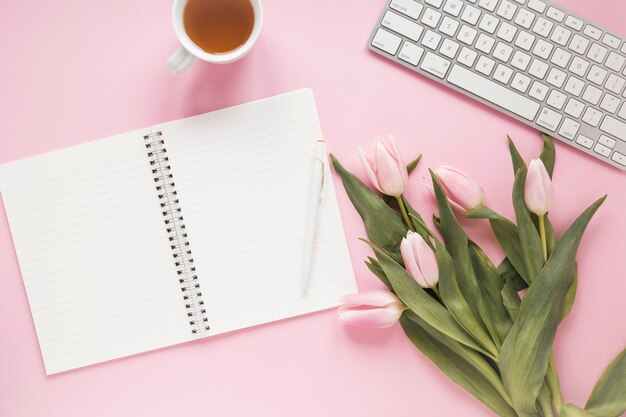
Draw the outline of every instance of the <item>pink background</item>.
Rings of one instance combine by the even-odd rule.
[[[423,186],[427,166],[453,165],[473,174],[486,189],[491,207],[511,216],[510,193],[512,175],[504,138],[511,133],[526,159],[536,156],[541,142],[533,130],[366,51],[366,41],[386,0],[305,1],[265,0],[265,28],[250,56],[227,67],[200,63],[176,77],[169,73],[164,62],[177,45],[170,23],[170,0],[48,1],[4,1],[0,16],[0,145],[0,163],[159,123],[305,87],[313,88],[329,148],[351,169],[362,175],[356,154],[357,144],[369,149],[376,134],[394,133],[407,160],[417,153],[425,153],[424,163],[412,177],[408,197],[429,217],[434,207]],[[327,416],[345,414],[353,416],[489,416],[487,409],[447,379],[408,343],[399,327],[374,331],[342,327],[329,311],[102,364],[46,378],[4,211],[0,214],[0,416],[162,416],[181,415],[276,416]],[[626,175],[559,143],[555,178],[558,195],[552,219],[560,233],[589,202],[607,192],[610,197],[594,219],[580,249],[580,285],[575,307],[557,335],[556,359],[566,400],[583,405],[601,371],[626,344],[626,232]],[[561,0],[561,4],[626,36],[626,3],[614,0]],[[354,266],[361,290],[378,286],[361,261],[369,252],[357,239],[364,235],[362,224],[339,186],[339,198]],[[483,222],[470,222],[468,232],[481,243],[491,242],[490,230]],[[486,247],[494,257],[501,257],[489,243]]]

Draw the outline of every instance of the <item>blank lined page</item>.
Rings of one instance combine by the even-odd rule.
[[[50,374],[190,340],[191,335],[182,300],[143,140],[144,131],[138,131],[11,163],[0,166],[0,185],[47,373]]]
[[[185,222],[211,329],[208,335],[221,333],[336,306],[341,295],[357,291],[330,174],[327,163],[323,196],[319,213],[312,272],[307,296],[302,295],[302,265],[304,253],[305,223],[308,210],[315,141],[322,136],[311,90],[303,90],[158,126],[153,129],[162,131],[183,209]]]

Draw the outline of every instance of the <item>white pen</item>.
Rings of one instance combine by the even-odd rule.
[[[314,157],[309,200],[309,207],[307,215],[302,272],[303,285],[301,294],[306,295],[307,290],[310,277],[316,231],[318,210],[321,202],[321,195],[324,182],[325,162],[325,145],[324,140],[318,140],[315,145]]]

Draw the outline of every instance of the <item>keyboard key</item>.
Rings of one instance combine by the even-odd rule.
[[[562,22],[565,16],[564,12],[553,7],[549,7],[547,13],[546,11],[546,15],[550,18],[555,20],[558,22]]]
[[[567,98],[567,96],[563,93],[557,90],[552,90],[546,102],[548,105],[560,111],[563,107]]]
[[[577,133],[580,127],[580,123],[566,117],[559,131],[559,135],[569,140],[573,140]]]
[[[440,78],[444,78],[447,72],[450,67],[450,61],[444,59],[430,52],[427,52],[420,66],[420,68]]]
[[[620,39],[612,35],[607,33],[602,39],[602,43],[615,49],[619,48],[621,42]]]
[[[587,79],[592,82],[598,85],[602,86],[606,77],[608,73],[606,70],[595,65],[593,65],[587,76]]]
[[[592,126],[597,127],[602,117],[602,113],[594,108],[588,107],[585,112],[582,118],[583,122],[584,122]]]
[[[622,53],[626,54],[626,44],[625,42],[622,46],[621,51]]]
[[[481,33],[478,37],[478,38],[475,45],[476,49],[480,50],[486,54],[490,54],[491,50],[492,50],[495,43],[496,42],[494,38],[488,36],[483,33]]]
[[[619,117],[625,120],[626,120],[626,101],[622,106],[620,112],[618,114]]]
[[[468,4],[465,8],[461,17],[461,21],[462,20],[472,25],[476,25],[478,21],[481,14],[480,10]]]
[[[479,25],[479,28],[484,31],[491,34],[495,33],[495,31],[498,25],[499,21],[497,18],[489,14],[484,14]]]
[[[494,73],[493,76],[494,79],[506,85],[510,80],[513,73],[513,70],[507,66],[505,66],[501,64],[499,64]]]
[[[444,41],[440,50],[441,53],[445,56],[451,59],[454,59],[458,50],[459,50],[460,46],[459,44],[449,39],[444,39]]]
[[[459,22],[447,16],[445,16],[442,21],[441,26],[440,24],[439,30],[443,33],[451,37],[454,37],[459,26]]]
[[[513,39],[517,31],[516,27],[506,22],[502,22],[498,31],[497,36],[498,37],[506,41],[507,42],[512,42]]]
[[[540,101],[543,101],[547,95],[548,91],[549,91],[549,87],[537,81],[536,80],[533,84],[529,93],[530,96]]]
[[[533,28],[533,32],[541,36],[546,37],[548,36],[553,26],[553,22],[549,21],[542,17],[539,17],[536,23]]]
[[[530,85],[531,79],[525,75],[520,73],[516,73],[511,84],[511,87],[523,93],[525,93],[528,89]]]
[[[623,141],[626,141],[626,123],[620,121],[610,116],[606,116],[600,127],[601,130],[613,136],[614,136]]]
[[[571,31],[561,26],[557,26],[554,30],[552,34],[550,39],[560,45],[563,46],[567,45],[568,40],[569,40],[572,33]]]
[[[392,0],[390,4],[391,8],[404,14],[416,20],[419,16],[423,8],[423,5],[413,0]]]
[[[618,152],[614,152],[611,159],[616,162],[624,166],[626,166],[626,155],[622,154]]]
[[[477,55],[478,54],[474,51],[465,47],[463,47],[460,53],[458,58],[458,62],[468,67],[472,67],[476,59]]]
[[[585,84],[583,81],[575,77],[571,76],[570,76],[565,86],[564,90],[569,93],[577,97],[581,94]]]
[[[574,57],[569,69],[571,72],[582,77],[585,75],[590,64],[586,61],[583,59],[579,57]]]
[[[535,45],[534,49],[533,50],[533,54],[547,60],[553,48],[553,45],[542,39],[539,39]]]
[[[483,8],[492,12],[494,11],[496,6],[498,2],[498,0],[480,0],[479,3],[479,7]]]
[[[539,0],[529,0],[528,5],[528,7],[540,13],[543,13],[546,7],[545,3]]]
[[[384,51],[391,55],[395,55],[401,42],[401,38],[383,29],[379,28],[376,33],[372,41],[372,46]]]
[[[453,16],[457,17],[460,13],[463,6],[463,2],[460,0],[447,0],[443,9],[443,11]]]
[[[611,149],[613,149],[616,144],[616,140],[607,136],[603,135],[601,135],[599,140],[598,141],[598,142]]]
[[[439,8],[440,8],[443,2],[443,0],[426,0],[426,3],[434,7]]]
[[[555,132],[562,118],[560,114],[546,107],[544,107],[541,111],[536,121],[537,124],[549,130]]]
[[[605,85],[606,88],[610,91],[616,94],[620,94],[626,83],[626,80],[613,74],[610,74]]]
[[[594,61],[599,63],[603,63],[605,58],[608,51],[607,48],[604,47],[596,43],[593,43],[590,48],[588,54],[587,52],[587,57]]]
[[[609,68],[617,72],[619,72],[622,68],[625,62],[626,62],[626,58],[612,51],[611,51],[607,60],[606,61],[605,65]]]
[[[561,88],[565,82],[567,75],[566,73],[556,68],[552,68],[550,71],[546,80],[548,83],[558,88]]]
[[[580,135],[575,142],[582,146],[588,149],[591,149],[594,143],[594,141],[586,136]]]
[[[534,120],[540,106],[535,102],[522,95],[517,93],[506,87],[498,84],[458,65],[454,65],[448,78],[449,82],[467,91],[528,120]]]
[[[609,148],[599,143],[594,147],[594,152],[595,152],[605,157],[607,157],[610,155],[611,151]]]
[[[424,52],[424,49],[408,41],[405,41],[398,55],[399,58],[417,67],[417,65],[420,59]]]
[[[489,76],[495,66],[495,61],[485,56],[481,56],[478,60],[478,61],[475,68],[477,71]]]
[[[584,54],[590,42],[589,40],[577,34],[575,34],[569,46],[569,49],[575,52],[580,54]]]
[[[422,17],[421,22],[422,23],[432,28],[436,28],[441,18],[441,13],[431,8],[427,8],[424,12]]]
[[[565,113],[575,118],[580,118],[585,106],[582,102],[579,101],[574,99],[570,99],[567,104],[566,108],[564,109]]]
[[[529,29],[531,26],[536,16],[535,14],[525,9],[522,9],[518,14],[515,20],[515,23],[525,28],[525,29]]]
[[[508,62],[513,50],[513,48],[506,44],[499,41],[493,53],[493,57],[499,60],[504,62]]]
[[[560,48],[557,48],[550,61],[554,64],[562,68],[566,68],[569,62],[572,55],[572,54]]]
[[[582,99],[594,105],[597,105],[602,95],[602,91],[595,87],[591,85],[588,85],[584,93]]]
[[[475,38],[477,34],[476,30],[464,24],[461,28],[457,37],[458,40],[468,45],[472,45]]]
[[[584,30],[584,34],[596,40],[599,40],[601,36],[602,32],[600,29],[595,27],[591,25],[586,25]]]
[[[583,22],[579,19],[573,16],[567,16],[566,20],[565,21],[565,25],[569,27],[578,31],[580,31],[581,30],[583,26]]]
[[[530,74],[536,77],[536,78],[543,79],[547,72],[549,68],[549,66],[543,62],[536,59],[534,59],[531,64],[529,71]]]
[[[430,30],[427,30],[423,38],[422,39],[421,44],[430,49],[435,50],[438,48],[440,42],[442,37],[441,35]]]
[[[522,71],[526,71],[527,68],[530,62],[531,58],[530,56],[520,51],[516,51],[511,61],[511,65],[516,68]]]
[[[610,94],[606,94],[602,100],[600,107],[601,109],[613,114],[614,113],[616,112],[620,104],[620,99]]]
[[[496,14],[501,17],[507,20],[512,20],[513,16],[514,16],[517,9],[516,5],[507,0],[503,0],[498,9]]]
[[[423,30],[423,27],[415,23],[410,20],[395,13],[387,11],[384,16],[381,24],[385,27],[390,29],[415,41],[418,40]]]
[[[529,51],[531,48],[534,42],[535,38],[535,36],[527,32],[523,31],[521,31],[517,38],[514,45],[527,51]]]

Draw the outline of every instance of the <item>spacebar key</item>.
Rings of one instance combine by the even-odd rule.
[[[495,82],[478,75],[458,65],[454,65],[447,79],[447,81],[467,91],[528,120],[533,121],[540,107],[539,104]]]

